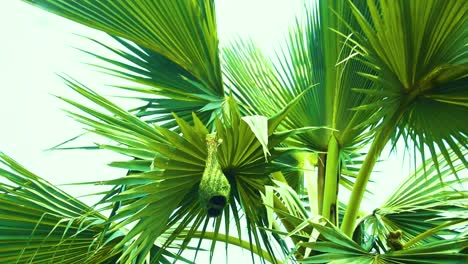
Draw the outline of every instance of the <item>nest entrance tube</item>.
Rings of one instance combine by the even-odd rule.
[[[217,157],[217,149],[221,141],[217,139],[216,135],[215,133],[206,135],[207,149],[208,154],[207,156],[205,168],[199,187],[199,199],[202,206],[206,209],[208,217],[218,217],[226,206],[228,204],[230,192],[230,185],[228,180],[223,173]]]

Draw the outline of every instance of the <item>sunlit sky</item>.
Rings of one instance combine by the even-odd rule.
[[[45,150],[82,132],[82,125],[75,122],[61,109],[72,109],[52,95],[59,95],[79,99],[62,82],[56,73],[65,73],[106,95],[115,95],[119,92],[103,86],[116,80],[95,71],[85,64],[94,60],[73,47],[100,52],[97,47],[77,34],[106,41],[106,35],[35,8],[19,1],[11,0],[0,1],[0,129],[0,151],[5,152],[33,172],[53,183],[58,184],[109,179],[124,175],[125,171],[106,166],[110,161],[122,159],[117,155],[107,151],[45,151]],[[217,18],[221,41],[228,41],[233,35],[252,36],[264,49],[271,49],[272,45],[280,40],[286,31],[295,11],[300,7],[299,0],[225,0],[217,2]],[[365,201],[368,211],[378,206],[389,192],[398,184],[399,179],[410,171],[406,166],[404,170],[400,162],[403,158],[400,151],[400,156],[384,154],[382,158],[387,160],[379,164],[377,169],[382,172],[373,174],[373,179],[377,181],[375,188],[375,196]],[[92,186],[62,186],[66,191],[76,196],[96,192],[103,189]],[[94,198],[84,197],[84,202],[93,203]],[[95,139],[91,137],[84,141],[85,144],[92,143]],[[248,257],[249,252],[241,253]]]

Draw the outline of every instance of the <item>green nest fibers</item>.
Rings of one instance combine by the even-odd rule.
[[[201,205],[207,210],[207,215],[210,217],[218,217],[222,212],[228,203],[231,188],[228,180],[223,173],[217,157],[217,149],[222,140],[217,140],[216,134],[208,134],[206,138],[208,155],[207,156],[205,168],[199,187],[199,197]]]

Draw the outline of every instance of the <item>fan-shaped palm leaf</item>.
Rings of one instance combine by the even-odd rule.
[[[108,218],[29,171],[12,159],[0,152],[0,161],[6,168],[0,168],[0,207],[1,211],[0,218],[0,262],[5,263],[107,263],[112,264],[117,262],[123,250],[115,247],[125,237],[126,229],[119,229],[109,233],[108,226]],[[170,263],[175,260],[180,260],[186,263],[191,262],[166,250],[161,250],[162,241],[158,241],[159,246],[154,243],[151,248],[151,253],[148,264],[157,260],[163,263]],[[134,258],[145,260],[146,256],[138,255]]]
[[[354,14],[359,23],[359,27],[354,27],[354,37],[360,54],[373,69],[376,74],[362,74],[377,83],[381,93],[370,92],[381,97],[379,106],[371,105],[367,107],[380,109],[379,114],[383,121],[358,177],[351,199],[351,203],[344,219],[343,228],[349,235],[354,227],[355,213],[360,201],[374,163],[388,140],[392,138],[396,141],[402,134],[408,145],[410,139],[425,161],[427,148],[431,154],[435,165],[438,170],[437,147],[451,165],[453,157],[462,160],[465,166],[468,164],[461,150],[467,147],[468,124],[465,120],[468,113],[467,79],[468,70],[466,58],[467,48],[466,42],[467,32],[464,27],[467,18],[465,14],[468,7],[467,1],[441,1],[437,0],[425,1],[390,1],[382,0],[377,5],[376,1],[367,1],[370,18],[365,17],[361,10],[350,2]],[[450,148],[457,155],[452,157],[448,154]]]
[[[468,5],[465,1],[442,1],[434,0],[409,2],[403,1],[381,1],[378,6],[374,1],[368,1],[372,19],[365,20],[357,7],[353,6],[353,10],[364,32],[361,36],[357,37],[362,54],[377,73],[369,78],[380,84],[384,92],[381,96],[385,102],[386,115],[401,115],[393,125],[399,125],[395,140],[402,134],[416,142],[416,146],[424,158],[424,146],[428,147],[434,159],[436,167],[438,166],[435,148],[436,144],[448,160],[447,146],[451,147],[462,161],[467,165],[465,158],[458,150],[466,147],[466,138],[468,127],[464,121],[468,110],[468,102],[466,80],[468,69],[466,58],[462,55],[468,52],[466,45],[465,15]],[[457,147],[457,142],[463,145]]]
[[[104,202],[123,204],[110,221],[114,223],[110,230],[117,230],[134,222],[135,226],[117,246],[122,247],[129,242],[133,242],[123,254],[122,259],[132,260],[135,254],[147,255],[156,238],[169,228],[175,229],[167,240],[167,246],[183,231],[189,228],[188,234],[180,249],[186,248],[194,232],[206,233],[211,213],[203,203],[205,193],[214,193],[219,196],[216,189],[206,190],[201,182],[210,162],[206,139],[210,130],[193,114],[193,126],[175,116],[182,135],[163,127],[149,125],[78,83],[66,79],[69,86],[93,102],[109,111],[112,115],[102,113],[67,99],[62,99],[90,115],[95,119],[70,112],[77,120],[91,127],[93,132],[119,143],[117,146],[101,145],[101,147],[138,159],[111,164],[136,172],[121,179],[103,182],[99,184],[126,185],[126,190],[109,197]],[[273,249],[268,235],[265,230],[257,228],[268,225],[263,206],[258,202],[261,198],[260,194],[266,185],[271,183],[270,173],[282,169],[282,164],[270,162],[283,152],[274,148],[290,135],[295,133],[306,132],[312,128],[274,133],[275,128],[279,125],[298,98],[272,118],[257,116],[241,117],[238,109],[232,98],[227,99],[223,117],[217,118],[215,134],[222,141],[217,150],[217,158],[222,171],[221,178],[226,178],[231,189],[225,200],[230,201],[228,207],[219,207],[225,214],[213,219],[216,237],[223,221],[228,233],[231,214],[235,221],[239,235],[241,220],[238,209],[242,208],[249,232],[249,241],[258,245],[263,245],[269,254],[273,256]],[[214,251],[214,241],[210,251]],[[210,169],[209,177],[214,169]]]
[[[191,112],[200,110],[200,117],[206,124],[208,120],[214,121],[212,112],[219,109],[224,96],[224,91],[218,54],[218,42],[213,0],[153,1],[112,1],[69,1],[31,0],[26,2],[36,5],[59,15],[111,34],[123,48],[119,49],[95,41],[116,54],[120,58],[112,59],[88,52],[113,66],[97,66],[107,70],[112,74],[133,82],[136,85],[121,87],[144,94],[136,97],[145,101],[143,106],[136,109],[140,116],[144,116],[150,121],[170,122],[165,126],[175,126],[171,113],[175,112],[182,118],[191,121]]]

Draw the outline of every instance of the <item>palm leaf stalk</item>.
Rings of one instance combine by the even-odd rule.
[[[339,173],[339,148],[338,143],[335,137],[331,135],[328,149],[326,163],[325,182],[323,191],[324,195],[321,215],[328,219],[337,226],[338,224],[338,195]]]

